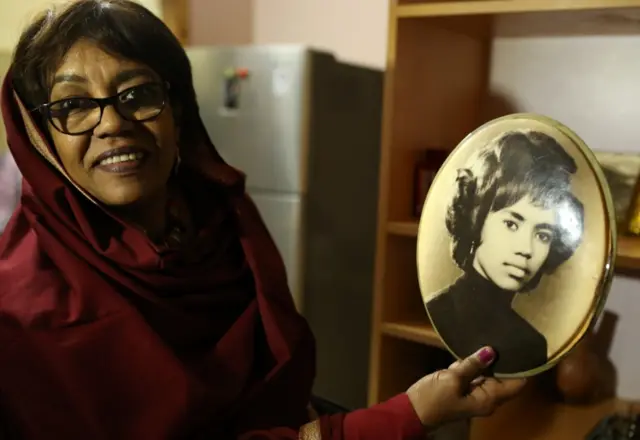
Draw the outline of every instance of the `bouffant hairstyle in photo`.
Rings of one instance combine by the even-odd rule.
[[[553,209],[556,215],[558,229],[551,242],[549,256],[539,272],[529,284],[528,289],[534,288],[539,282],[542,274],[551,274],[574,253],[582,239],[584,224],[584,207],[571,191],[571,177],[578,171],[575,161],[552,136],[536,131],[511,131],[500,136],[490,143],[469,161],[469,166],[458,170],[456,181],[456,190],[446,214],[446,226],[452,238],[452,257],[458,267],[465,271],[471,268],[479,244],[484,222],[488,214],[511,206],[527,196],[535,205],[545,209]]]

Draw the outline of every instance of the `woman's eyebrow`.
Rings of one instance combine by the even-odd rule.
[[[508,213],[517,220],[520,221],[524,221],[525,219],[521,214],[515,211],[511,210],[509,210]]]
[[[66,82],[85,83],[87,82],[87,79],[78,74],[70,73],[63,73],[55,76],[52,83],[52,87],[57,84]]]
[[[135,68],[124,70],[120,72],[115,76],[111,82],[111,86],[116,86],[120,84],[139,77],[144,76],[152,78],[156,76],[153,71],[147,68],[142,67],[140,68]]]
[[[112,85],[118,85],[122,83],[141,76],[154,77],[154,73],[150,69],[141,67],[142,68],[136,68],[124,70],[120,72],[110,81]],[[74,73],[62,73],[55,76],[52,83],[52,87],[60,83],[70,82],[87,84],[88,80],[84,77]]]

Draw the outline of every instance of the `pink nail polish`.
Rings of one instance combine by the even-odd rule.
[[[485,365],[487,365],[491,363],[494,359],[494,351],[490,348],[486,347],[488,348],[484,348],[479,352],[478,356],[481,362]]]

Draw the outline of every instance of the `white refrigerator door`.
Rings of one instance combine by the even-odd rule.
[[[304,198],[297,194],[262,192],[255,190],[250,190],[249,195],[255,203],[282,256],[287,272],[289,284],[298,311],[303,313],[304,298],[302,286],[303,263],[302,228],[302,211]]]

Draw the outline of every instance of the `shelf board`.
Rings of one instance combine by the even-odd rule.
[[[393,336],[398,338],[407,340],[434,347],[444,348],[442,341],[432,327],[428,324],[424,322],[400,321],[402,322],[387,322],[382,324],[382,333],[389,336]]]
[[[631,414],[633,403],[615,398],[594,404],[578,405],[566,404],[551,400],[544,392],[542,387],[533,384],[537,381],[532,381],[532,385],[528,387],[521,396],[499,408],[491,417],[473,419],[470,440],[479,440],[495,438],[526,440],[553,440],[584,439],[595,426],[605,417],[616,413],[624,415]]]
[[[418,233],[419,225],[418,221],[392,221],[387,223],[387,232],[392,235],[396,235],[413,237],[417,237]]]
[[[389,222],[387,228],[388,233],[392,235],[404,236],[411,237],[417,237],[418,233],[418,221],[397,221],[395,222]]]
[[[640,0],[470,0],[466,1],[445,1],[399,5],[395,7],[396,18],[429,17],[467,15],[482,15],[516,13],[535,12],[552,12],[603,9],[619,9],[640,7]]]
[[[618,239],[618,247],[615,267],[619,269],[635,271],[640,269],[640,237],[620,236]],[[387,228],[388,233],[392,235],[412,237],[417,237],[418,233],[418,221],[406,221],[404,222],[389,222]]]

